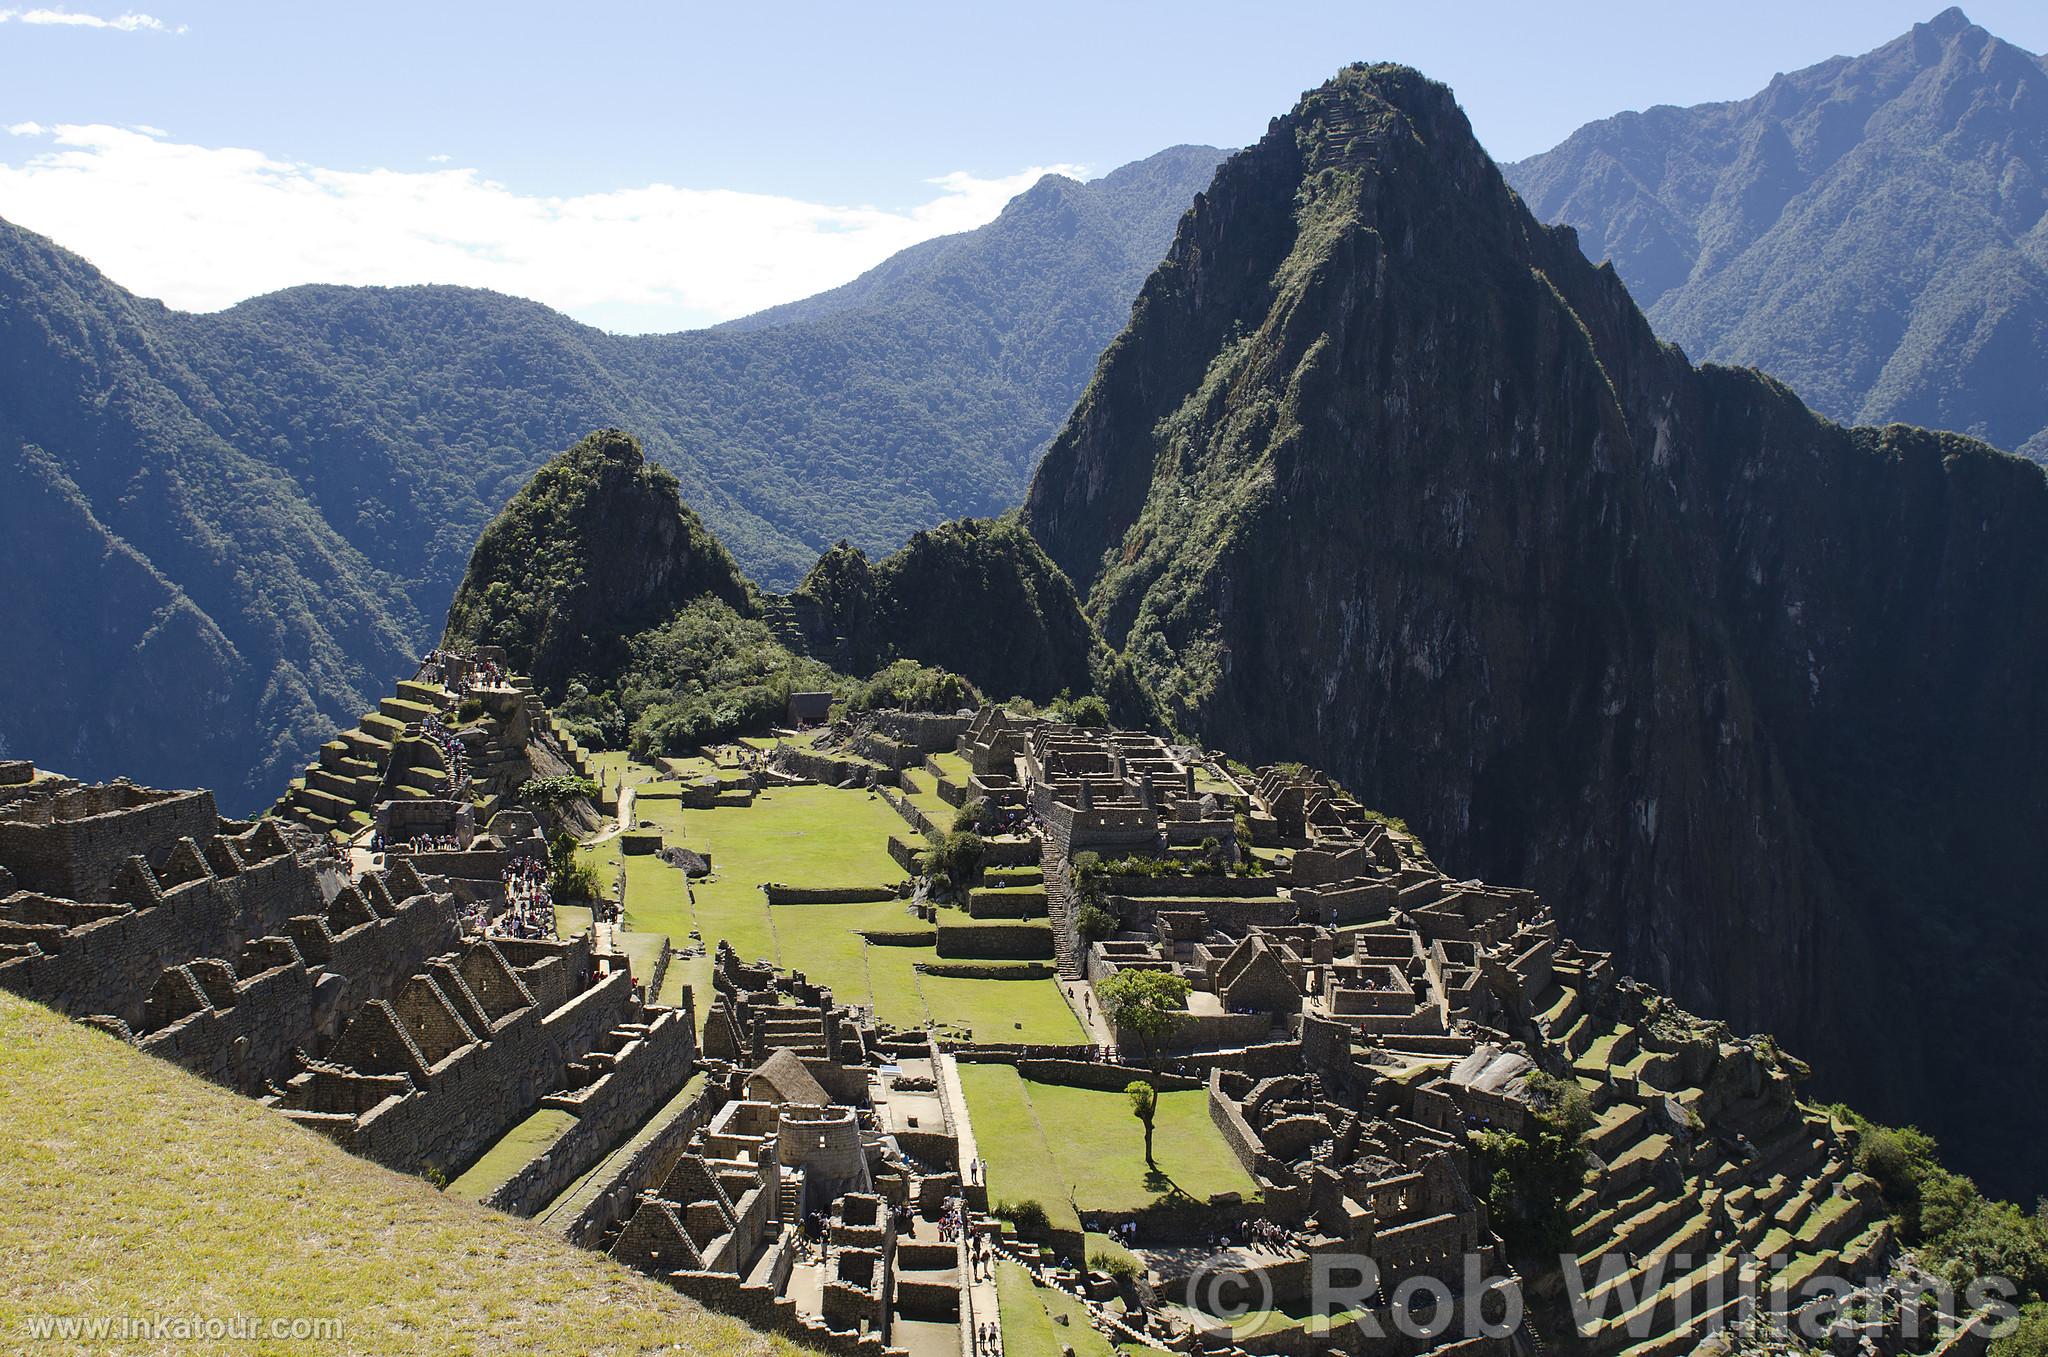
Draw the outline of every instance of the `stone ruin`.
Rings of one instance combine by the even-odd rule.
[[[524,779],[592,767],[514,675],[454,656],[335,742],[269,820],[222,821],[208,794],[78,782],[0,763],[0,985],[116,1032],[391,1167],[455,1178],[532,1117],[555,1113],[567,1127],[482,1196],[729,1312],[824,1350],[880,1356],[925,1322],[971,1334],[996,1318],[969,1241],[998,1238],[957,1061],[1010,1060],[1032,1078],[1119,1090],[1128,1033],[1078,1048],[979,1047],[951,1034],[890,1032],[811,981],[716,950],[709,994],[653,1005],[599,930],[567,941],[497,934],[498,873],[541,842],[539,821],[515,803]],[[1531,893],[1447,877],[1411,837],[1311,770],[1282,764],[1250,772],[1203,751],[1132,732],[1088,730],[991,708],[970,716],[871,716],[750,777],[838,777],[874,787],[916,829],[934,828],[900,791],[909,770],[935,778],[947,804],[981,798],[1007,816],[988,853],[1003,875],[939,928],[941,957],[1003,957],[990,940],[1038,930],[1084,1023],[1101,1013],[1092,991],[1125,969],[1171,970],[1192,990],[1157,1070],[1166,1087],[1202,1091],[1212,1122],[1259,1194],[1146,1211],[1138,1276],[1123,1283],[1079,1269],[1080,1239],[1006,1237],[1008,1254],[1077,1299],[1104,1334],[1125,1345],[1278,1353],[1423,1351],[1368,1342],[1359,1326],[1230,1336],[1191,1302],[1195,1275],[1256,1275],[1281,1304],[1301,1300],[1318,1259],[1362,1254],[1380,1268],[1379,1318],[1393,1286],[1414,1276],[1458,1286],[1467,1259],[1503,1264],[1474,1149],[1476,1133],[1522,1130],[1546,1080],[1577,1085],[1591,1109],[1585,1187],[1568,1205],[1574,1250],[1627,1262],[1591,1299],[1608,1309],[1574,1344],[1593,1355],[1686,1351],[1745,1253],[1784,1256],[1786,1275],[1884,1270],[1896,1251],[1872,1184],[1853,1171],[1850,1132],[1797,1101],[1803,1069],[1762,1040],[1741,1040],[1614,973],[1611,959],[1562,937],[1548,907]],[[1438,1349],[1534,1350],[1528,1333]],[[1083,903],[1112,917],[1107,936],[1079,936]]]
[[[719,1309],[833,1352],[892,1353],[899,1320],[964,1325],[971,1317],[965,1237],[946,1238],[939,1221],[965,1199],[955,1127],[965,1114],[958,1092],[940,1092],[937,1053],[926,1036],[882,1038],[862,1016],[835,1003],[829,990],[766,966],[744,964],[723,944],[716,956],[705,1049],[712,1073],[702,1117],[686,1141],[643,1176],[646,1186],[606,1247],[616,1257]]]

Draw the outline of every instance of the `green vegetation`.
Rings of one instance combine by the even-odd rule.
[[[942,893],[962,894],[980,879],[986,854],[986,845],[978,835],[967,831],[956,831],[944,835],[917,858],[920,874],[930,878],[934,889]]]
[[[701,596],[715,597],[730,607],[751,608],[749,587],[725,549],[680,498],[675,474],[647,463],[638,440],[615,428],[592,433],[544,465],[483,530],[450,608],[445,638],[449,643],[502,645],[547,693],[560,696],[572,675],[614,670],[624,661],[627,638],[662,622],[685,603]]]
[[[520,803],[531,809],[557,813],[570,802],[579,798],[593,801],[598,797],[600,789],[594,780],[572,774],[532,778],[520,786],[518,796]]]
[[[556,1357],[589,1352],[591,1334],[602,1332],[606,1351],[621,1355],[693,1350],[757,1357],[800,1350],[704,1309],[665,1286],[534,1227],[366,1162],[265,1108],[38,1006],[0,992],[0,1135],[10,1160],[9,1210],[0,1213],[0,1251],[9,1261],[0,1299],[11,1331],[24,1316],[208,1315],[340,1321],[340,1336],[288,1344],[294,1353],[463,1353]]]
[[[956,674],[908,659],[898,659],[885,666],[864,682],[854,687],[847,699],[848,710],[859,711],[889,708],[918,711],[947,712],[978,706],[982,699],[975,687]]]
[[[1143,1129],[1131,1114],[1131,1099],[1123,1092],[1091,1090],[1024,1080],[1008,1065],[962,1064],[960,1070],[979,1144],[988,1163],[992,1201],[1042,1203],[1057,1227],[1076,1230],[1081,1215],[1091,1210],[1133,1210],[1176,1196],[1202,1201],[1224,1191],[1252,1196],[1257,1189],[1210,1120],[1204,1090],[1162,1092],[1157,1095],[1158,1163],[1146,1164]]]
[[[2048,1301],[2048,1200],[2030,1214],[2014,1204],[1985,1197],[1974,1181],[1941,1165],[1936,1140],[1913,1127],[1895,1128],[1874,1123],[1844,1105],[1828,1109],[1831,1115],[1853,1127],[1857,1137],[1855,1168],[1876,1180],[1903,1242],[1916,1247],[1924,1263],[1942,1273],[1959,1291],[1978,1277],[2006,1277],[2019,1287],[2021,1302]]]
[[[1060,1357],[1064,1349],[1071,1348],[1076,1357],[1115,1357],[1116,1350],[1104,1335],[1090,1326],[1086,1308],[1065,1293],[1037,1285],[1022,1266],[1006,1259],[998,1261],[996,1274],[999,1316],[1003,1338],[1003,1349],[1007,1357]],[[1065,1322],[1056,1322],[1054,1315],[1060,1316]]]
[[[556,1142],[577,1121],[576,1114],[558,1109],[541,1108],[504,1135],[472,1165],[446,1186],[447,1193],[468,1201],[480,1201],[502,1186],[525,1165]]]
[[[1482,1163],[1492,1171],[1488,1202],[1497,1229],[1511,1248],[1533,1255],[1554,1255],[1570,1241],[1572,1227],[1569,1206],[1585,1181],[1584,1138],[1595,1122],[1588,1097],[1579,1085],[1536,1071],[1528,1079],[1533,1110],[1520,1133],[1492,1128],[1475,1136]]]
[[[1191,988],[1190,981],[1174,972],[1149,970],[1121,970],[1096,986],[1096,994],[1106,1020],[1117,1030],[1136,1036],[1144,1047],[1148,1061],[1161,1043],[1173,1033],[1184,1015]]]
[[[1126,1086],[1124,1091],[1130,1102],[1132,1114],[1140,1121],[1144,1130],[1145,1160],[1148,1167],[1156,1167],[1153,1144],[1158,1092],[1150,1083],[1143,1081],[1133,1081]]]
[[[597,900],[604,890],[604,883],[595,864],[578,853],[574,840],[568,834],[558,832],[550,842],[549,889],[553,900],[566,903],[588,903]]]

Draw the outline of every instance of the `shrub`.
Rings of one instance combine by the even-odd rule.
[[[936,886],[956,890],[963,890],[979,881],[986,851],[984,843],[978,835],[967,831],[956,831],[940,838],[918,858],[918,870]]]
[[[518,799],[521,804],[535,810],[558,812],[571,801],[578,799],[595,800],[599,794],[598,784],[590,779],[572,773],[530,779],[519,787]]]
[[[1520,1133],[1491,1129],[1478,1138],[1481,1159],[1492,1171],[1487,1200],[1502,1237],[1515,1249],[1548,1255],[1560,1251],[1571,1239],[1569,1203],[1582,1187],[1585,1174],[1583,1137],[1595,1120],[1586,1092],[1575,1083],[1537,1072],[1529,1077],[1531,1113]]]
[[[1099,904],[1090,902],[1082,905],[1075,913],[1075,925],[1077,933],[1085,940],[1095,941],[1114,933],[1118,926],[1118,918]]]
[[[977,797],[964,802],[957,810],[951,827],[954,832],[976,831],[980,828],[987,812],[986,801]]]
[[[485,708],[481,698],[473,696],[463,700],[458,706],[456,714],[457,723],[464,724],[481,719],[485,713]]]
[[[549,891],[558,902],[593,902],[599,898],[602,887],[598,872],[594,864],[578,861],[575,855],[575,841],[565,833],[558,833],[550,843]]]
[[[950,671],[903,658],[887,666],[856,687],[848,699],[848,710],[860,711],[890,708],[914,711],[951,712],[981,704],[981,696],[971,683]]]
[[[1132,1281],[1138,1276],[1139,1268],[1136,1260],[1127,1253],[1111,1254],[1100,1250],[1088,1257],[1088,1264],[1092,1270],[1106,1274],[1120,1281]]]
[[[1036,1200],[1027,1199],[1015,1203],[999,1202],[992,1207],[992,1214],[1012,1224],[1021,1234],[1044,1234],[1050,1231],[1050,1219],[1044,1207]]]

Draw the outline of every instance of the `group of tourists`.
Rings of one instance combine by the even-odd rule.
[[[422,659],[418,673],[418,681],[436,683],[446,688],[460,700],[479,688],[503,688],[507,686],[505,673],[495,661],[471,658],[454,649],[435,648]]]
[[[502,871],[504,908],[486,924],[486,931],[495,936],[528,939],[553,938],[556,934],[556,923],[545,864],[536,857],[519,857],[509,863]]]
[[[976,1324],[974,1332],[974,1353],[995,1357],[1002,1349],[1000,1325],[995,1322]]]
[[[458,835],[450,833],[419,833],[406,838],[389,839],[380,831],[372,831],[370,850],[376,853],[399,852],[408,853],[465,852],[465,846]]]
[[[1125,1247],[1130,1247],[1135,1244],[1138,1232],[1136,1221],[1129,1221],[1113,1225],[1091,1220],[1085,1227],[1089,1232],[1106,1234]]]
[[[422,734],[441,750],[447,770],[450,797],[459,797],[467,787],[470,780],[467,764],[467,753],[461,741],[437,716],[430,715],[421,722]]]
[[[1244,1222],[1246,1243],[1249,1247],[1280,1253],[1294,1252],[1297,1242],[1295,1233],[1272,1221],[1263,1219],[1252,1219]]]

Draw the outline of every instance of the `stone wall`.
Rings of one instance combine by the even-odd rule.
[[[127,858],[98,894],[113,906],[82,906],[39,893],[19,892],[0,904],[0,943],[33,943],[41,951],[0,963],[0,985],[74,1016],[109,1015],[135,1026],[142,1024],[148,994],[166,968],[200,959],[238,956],[244,940],[284,933],[291,917],[322,911],[323,902],[316,875],[296,860],[273,828],[248,835],[251,851],[275,851],[268,860],[241,862],[225,840],[208,839],[223,876],[187,836],[166,856],[164,880],[138,854]]]
[[[563,1083],[568,1063],[595,1049],[608,1032],[636,1016],[630,973],[617,969],[550,1011],[540,1001],[501,1021],[488,1040],[469,1042],[432,1067],[425,1085],[414,1083],[403,1097],[389,1098],[344,1123],[300,1115],[300,1109],[287,1108],[287,1114],[328,1132],[354,1153],[408,1173],[435,1168],[448,1175],[472,1161],[548,1094]]]
[[[941,923],[937,930],[936,948],[938,957],[952,959],[966,958],[979,959],[1045,960],[1055,955],[1051,928],[1027,923],[977,923],[970,924]]]
[[[665,1181],[686,1149],[691,1138],[729,1098],[724,1086],[715,1080],[677,1116],[640,1147],[620,1166],[609,1183],[572,1217],[560,1221],[558,1228],[565,1238],[582,1247],[595,1248],[614,1227],[631,1215],[642,1193]]]
[[[0,821],[0,863],[8,868],[20,888],[80,901],[105,900],[111,884],[130,856],[140,855],[153,867],[161,867],[178,840],[191,838],[203,846],[212,841],[220,823],[212,794],[206,791],[161,792],[117,782],[21,798],[8,804]]]
[[[484,1200],[484,1204],[520,1216],[529,1216],[552,1200],[634,1130],[683,1086],[694,1068],[697,1054],[691,1012],[687,1009],[653,1010],[646,1032],[616,1055],[611,1069],[585,1088],[544,1098],[543,1106],[575,1111],[578,1120],[550,1147]]]

